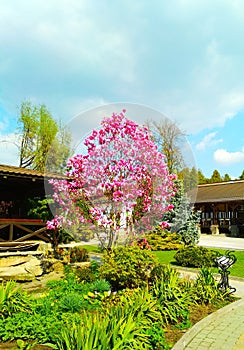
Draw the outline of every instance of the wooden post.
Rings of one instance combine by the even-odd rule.
[[[13,225],[11,222],[9,232],[9,241],[13,241]]]

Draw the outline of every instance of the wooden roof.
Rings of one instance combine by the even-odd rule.
[[[0,176],[8,176],[32,178],[43,179],[44,177],[51,178],[64,178],[64,176],[63,175],[46,172],[45,173],[40,171],[35,170],[26,168],[21,168],[19,167],[6,165],[0,164]]]
[[[198,189],[197,196],[195,202],[196,203],[210,203],[219,202],[240,201],[244,201],[244,180],[235,180],[237,181],[232,181],[217,183],[210,184],[198,185]]]

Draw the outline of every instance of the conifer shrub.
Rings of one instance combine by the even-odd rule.
[[[177,250],[181,248],[182,247],[181,238],[176,233],[172,233],[167,230],[163,230],[160,226],[156,226],[154,230],[150,232],[146,235],[146,239],[152,251],[167,250]]]
[[[178,250],[174,256],[175,259],[179,265],[187,267],[209,267],[216,266],[216,252],[214,251],[201,246],[194,246],[190,245],[192,246],[186,246],[179,250]]]
[[[150,277],[151,273],[153,269],[158,263],[157,257],[151,251],[141,248],[137,246],[124,246],[122,247],[118,247],[111,251],[107,251],[104,255],[103,259],[103,263],[99,270],[99,278],[107,280],[110,284],[113,290],[119,290],[127,288],[134,288],[141,287],[146,285]]]

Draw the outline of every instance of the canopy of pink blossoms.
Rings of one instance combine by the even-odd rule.
[[[118,223],[125,212],[132,222],[134,228],[139,227],[147,229],[160,219],[164,228],[167,224],[162,221],[164,212],[171,209],[170,199],[175,193],[174,182],[175,176],[168,173],[167,165],[164,161],[164,156],[158,152],[157,147],[151,139],[147,127],[141,126],[131,120],[127,119],[124,111],[119,114],[114,113],[111,117],[103,119],[100,129],[94,130],[84,142],[87,151],[86,155],[78,154],[69,159],[67,166],[67,180],[58,181],[52,180],[55,191],[54,198],[59,204],[62,209],[62,215],[55,217],[53,221],[48,222],[48,228],[52,229],[63,226],[65,222],[71,225],[75,222],[89,222],[100,228],[106,228],[121,229]]]

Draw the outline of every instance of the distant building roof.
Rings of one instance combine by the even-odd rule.
[[[197,196],[195,202],[198,203],[207,203],[234,201],[244,201],[244,180],[234,180],[236,181],[231,181],[218,183],[206,184],[202,185],[198,185],[198,189]]]
[[[34,177],[39,178],[41,179],[45,177],[50,178],[63,178],[66,176],[64,175],[56,174],[47,172],[43,172],[31,169],[18,167],[14,166],[4,165],[0,164],[0,175],[4,176],[4,175],[8,176],[27,177],[33,178]]]

